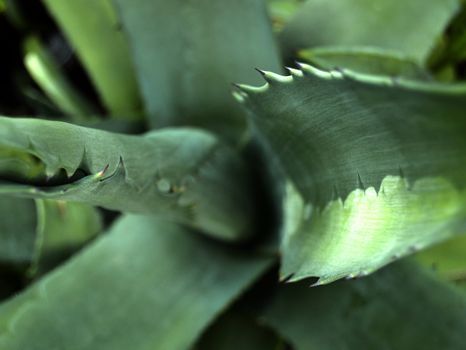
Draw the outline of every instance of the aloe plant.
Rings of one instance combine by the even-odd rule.
[[[45,0],[41,3],[0,0],[0,20],[16,38],[7,37],[11,49],[1,61],[9,87],[0,98],[0,225],[0,350],[92,349],[363,349],[465,349],[466,316],[465,273],[466,191],[466,105],[465,2],[458,0],[427,2],[418,0],[307,0],[170,1],[154,0]]]

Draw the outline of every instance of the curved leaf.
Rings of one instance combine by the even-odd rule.
[[[309,0],[301,8],[297,15],[292,19],[281,33],[280,40],[286,52],[293,55],[297,50],[315,46],[340,45],[347,46],[372,46],[397,51],[423,64],[450,20],[459,9],[459,0],[451,0],[433,1],[428,4],[423,0]]]
[[[108,234],[93,244],[66,264],[48,275],[22,294],[0,306],[0,348],[12,350],[86,349],[137,350],[172,350],[188,348],[214,318],[270,266],[272,260],[265,257],[255,257],[219,245],[178,226],[149,217],[135,216],[126,216],[115,224]]]
[[[260,89],[243,86],[237,97],[245,102],[253,112],[255,124],[275,153],[291,181],[288,187],[288,224],[282,242],[283,255],[282,278],[293,274],[293,280],[311,276],[321,277],[319,283],[326,283],[342,277],[369,273],[393,260],[465,230],[466,220],[466,137],[466,120],[463,115],[466,108],[466,85],[449,86],[358,74],[347,71],[322,71],[304,64],[303,71],[291,70],[293,76],[283,77],[268,72],[263,73],[270,83]]]
[[[464,348],[464,330],[466,326],[466,298],[438,281],[425,271],[412,264],[403,263],[394,265],[370,277],[356,281],[346,281],[311,289],[304,283],[300,283],[281,286],[279,290],[263,313],[263,321],[274,328],[282,335],[290,340],[296,350],[318,349],[323,350],[389,349],[408,350],[419,348],[426,350],[460,350]]]
[[[0,118],[0,148],[6,155],[3,160],[15,164],[15,170],[0,169],[0,191],[34,198],[50,198],[84,202],[112,209],[138,213],[155,214],[190,225],[214,236],[230,240],[245,238],[252,233],[253,207],[249,194],[253,192],[249,175],[241,159],[234,150],[223,145],[212,135],[203,131],[191,129],[168,129],[137,136],[118,134],[56,122],[28,119]]]
[[[105,106],[114,117],[133,119],[138,118],[141,108],[136,78],[127,42],[120,30],[116,15],[111,0],[44,0],[45,4],[70,41],[90,76]]]
[[[299,51],[299,57],[304,60],[325,70],[329,70],[345,68],[361,73],[384,75],[425,80],[431,80],[430,75],[415,62],[400,54],[379,48],[369,47],[343,47],[339,46],[333,47],[326,46]]]
[[[235,103],[230,94],[230,84],[236,81],[243,81],[253,84],[258,82],[253,70],[254,66],[260,66],[279,71],[280,65],[278,53],[263,0],[200,0],[196,1],[176,0],[116,0],[120,12],[123,28],[127,32],[132,48],[141,87],[152,128],[177,125],[188,125],[201,126],[235,139],[244,131],[245,121],[243,112]]]

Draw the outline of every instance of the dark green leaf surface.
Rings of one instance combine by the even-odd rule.
[[[311,49],[299,51],[299,57],[304,60],[323,69],[328,70],[346,68],[360,73],[386,75],[394,77],[400,77],[424,80],[430,80],[429,74],[417,64],[413,61],[404,56],[397,53],[382,49],[370,47],[344,47],[338,46],[336,47],[318,47]]]
[[[11,350],[79,350],[129,350],[167,350],[188,349],[207,325],[271,264],[269,258],[253,257],[223,247],[176,225],[162,222],[150,217],[126,216],[113,227],[110,232],[62,267],[54,271],[25,292],[0,307],[0,348]]]
[[[466,301],[465,297],[436,280],[432,275],[414,265],[404,263],[391,266],[370,277],[355,281],[338,282],[329,286],[309,288],[306,282],[282,286],[263,314],[264,321],[273,327],[293,344],[296,350],[351,350],[370,349],[387,350],[391,349],[402,350],[422,349],[427,350],[462,350],[465,345],[464,331],[466,327]]]
[[[127,32],[132,48],[147,112],[153,127],[159,127],[177,125],[190,125],[201,126],[230,137],[237,136],[244,130],[245,122],[242,111],[231,97],[230,84],[238,81],[242,81],[253,84],[258,83],[253,68],[258,66],[277,71],[280,69],[278,54],[263,0],[200,0],[196,1],[176,0],[115,0],[120,10],[123,29]]]
[[[298,13],[289,23],[280,36],[281,43],[287,53],[294,53],[298,50],[315,46],[339,45],[350,46],[370,46],[383,48],[396,51],[414,59],[419,63],[424,63],[449,21],[459,9],[459,0],[446,0],[432,1],[427,4],[424,0],[309,0],[303,5]]]
[[[2,163],[7,165],[0,167],[0,192],[9,193],[36,198],[50,198],[84,202],[112,209],[138,213],[156,214],[168,219],[188,224],[214,236],[230,240],[245,238],[252,233],[253,214],[251,180],[243,162],[234,150],[223,145],[212,135],[204,131],[192,129],[168,129],[152,132],[142,136],[133,136],[113,133],[56,122],[28,119],[4,118],[0,119],[0,147]]]
[[[127,41],[121,32],[111,0],[44,0],[45,4],[73,46],[95,85],[105,106],[112,115],[117,118],[136,119],[140,113],[140,102],[136,79]]]
[[[466,85],[442,85],[358,74],[347,71],[322,71],[304,64],[303,71],[292,70],[293,76],[285,77],[264,73],[270,84],[260,88],[243,87],[236,95],[253,111],[255,124],[270,146],[290,179],[286,201],[287,221],[282,242],[283,256],[282,277],[293,275],[293,281],[310,276],[320,277],[319,283],[326,283],[345,276],[364,275],[404,255],[465,231],[466,219],[466,121]]]
[[[13,198],[9,196],[0,196],[0,263],[14,266],[12,265],[27,267],[33,260],[36,237],[37,218],[35,205],[33,200],[20,198]]]

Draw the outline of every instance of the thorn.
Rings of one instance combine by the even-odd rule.
[[[102,171],[98,172],[95,176],[98,177],[96,178],[103,177],[105,173],[106,173],[109,168],[109,164],[107,164]]]
[[[365,187],[363,183],[360,175],[358,171],[357,175],[358,179],[358,187],[363,190],[365,189]]]
[[[336,199],[340,198],[339,192],[337,187],[335,183],[333,186],[333,196],[334,198],[332,199],[336,200]]]
[[[399,167],[398,171],[399,169],[399,174],[402,179],[405,179],[405,176],[403,171],[400,165]]]
[[[273,83],[282,82],[280,83],[286,82],[290,80],[290,76],[283,76],[279,74],[272,72],[263,70],[256,68],[254,69],[259,72],[266,81],[267,82],[270,84],[275,84]]]
[[[285,69],[287,69],[290,74],[291,75],[295,77],[303,77],[303,72],[301,70],[289,67],[285,67]]]

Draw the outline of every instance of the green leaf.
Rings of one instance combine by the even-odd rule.
[[[303,50],[299,52],[299,57],[307,62],[326,70],[346,68],[360,73],[384,75],[424,80],[431,80],[430,75],[416,63],[408,58],[395,52],[373,47],[343,47],[339,46],[333,47],[328,46],[326,47],[318,47],[311,49]]]
[[[33,259],[36,239],[36,230],[37,222],[36,209],[33,200],[0,196],[0,263],[12,266],[19,266],[26,269],[31,263]]]
[[[112,209],[137,213],[156,214],[168,219],[187,224],[214,236],[229,240],[244,239],[253,233],[252,227],[254,214],[252,181],[243,161],[234,150],[222,144],[212,135],[204,131],[192,129],[168,129],[152,132],[142,136],[122,135],[58,122],[30,119],[4,118],[0,119],[0,154],[0,160],[7,164],[16,164],[14,169],[0,168],[0,193],[10,193],[35,198],[45,198],[84,202]]]
[[[57,63],[54,59],[42,44],[38,38],[34,37],[29,37],[25,43],[25,53],[24,60],[25,66],[34,80],[41,88],[44,92],[59,108],[64,113],[77,121],[82,121],[87,119],[91,116],[98,113],[73,86],[60,69]]]
[[[271,82],[262,88],[243,87],[236,95],[253,111],[255,124],[275,154],[290,179],[285,207],[288,213],[286,229],[282,240],[283,260],[281,275],[285,278],[293,274],[292,281],[311,276],[320,277],[319,283],[327,283],[344,276],[366,274],[400,257],[465,231],[466,219],[466,193],[464,187],[466,176],[466,120],[463,115],[466,108],[466,85],[445,85],[357,74],[347,70],[326,72],[304,64],[302,70],[291,70],[293,76],[284,77],[265,72],[263,76]]]
[[[31,268],[30,274],[43,274],[59,264],[75,252],[101,232],[103,226],[102,219],[98,211],[94,208],[88,205],[80,203],[66,202],[50,200],[37,200],[36,203],[39,223],[37,229],[37,242],[35,250],[34,264]]]
[[[243,81],[253,84],[258,82],[253,72],[254,67],[259,66],[278,71],[280,66],[277,50],[263,0],[239,0],[233,1],[203,0],[194,2],[182,0],[117,0],[124,29],[127,33],[132,47],[142,93],[144,97],[146,108],[152,127],[160,127],[178,125],[190,125],[201,126],[230,137],[237,137],[245,128],[244,114],[231,97],[230,84],[237,81]]]
[[[427,272],[412,264],[403,263],[394,265],[372,276],[360,280],[339,282],[332,285],[308,289],[306,282],[281,286],[269,305],[263,313],[263,320],[292,342],[296,350],[318,349],[323,350],[389,349],[406,350],[418,349],[429,350],[457,350],[464,349],[464,330],[466,326],[466,301],[464,296],[435,279]]]
[[[459,0],[451,0],[433,1],[428,4],[423,0],[308,0],[281,33],[280,40],[286,53],[293,54],[299,50],[313,46],[370,46],[383,48],[396,51],[414,59],[419,63],[424,63],[445,28],[451,19],[459,9]]]
[[[271,258],[255,257],[219,245],[178,226],[149,217],[127,216],[117,222],[110,232],[62,267],[54,271],[25,292],[0,307],[0,348],[9,350],[92,349],[106,350],[131,349],[172,350],[188,348],[212,320],[270,266]]]
[[[113,5],[110,0],[44,0],[45,4],[73,46],[95,85],[105,106],[114,117],[133,119],[138,118],[140,113],[140,101],[134,69],[130,56],[128,44],[120,30]]]

